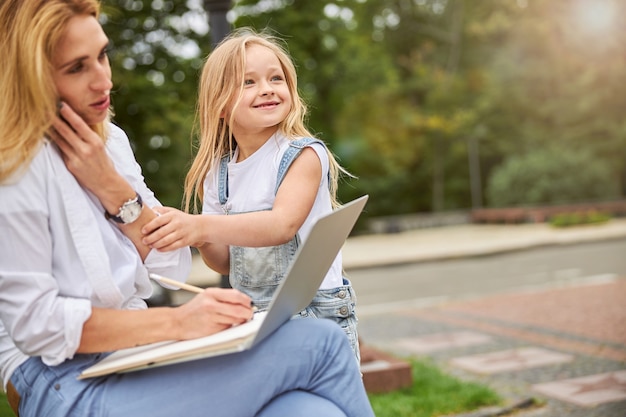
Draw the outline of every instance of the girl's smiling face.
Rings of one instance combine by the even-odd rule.
[[[84,119],[87,124],[94,125],[105,120],[110,104],[110,92],[112,87],[111,70],[106,52],[108,45],[108,39],[95,17],[88,15],[80,15],[74,17],[69,21],[65,35],[57,46],[53,62],[53,80],[56,86],[60,99],[65,102]]]
[[[246,47],[246,61],[243,90],[239,103],[232,111],[232,124],[230,128],[236,138],[243,135],[265,133],[272,134],[280,123],[287,117],[292,105],[292,99],[283,69],[278,58],[269,48],[254,44]]]

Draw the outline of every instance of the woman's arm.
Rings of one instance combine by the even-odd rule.
[[[230,327],[250,320],[253,314],[250,297],[236,290],[216,288],[209,288],[182,306],[153,308],[142,310],[123,310],[92,308],[91,315],[83,326],[82,335],[77,353],[89,353],[109,351],[168,340],[186,340],[210,335]]]
[[[101,352],[166,340],[195,338],[211,334],[247,320],[252,316],[251,301],[248,296],[236,290],[215,288],[207,289],[182,306],[173,308],[154,308],[143,310],[119,310],[95,307],[85,295],[89,293],[89,283],[77,268],[73,273],[63,268],[56,277],[51,272],[53,245],[49,230],[48,216],[36,202],[42,200],[39,192],[43,187],[30,180],[33,176],[29,175],[23,183],[4,189],[0,187],[0,196],[6,197],[0,204],[0,228],[4,233],[0,242],[0,319],[13,342],[23,353],[32,356],[41,356],[47,364],[57,364],[79,352]],[[58,236],[54,241],[63,246],[71,245],[71,239]],[[29,208],[33,211],[15,212],[21,207]],[[62,292],[59,279],[66,283]],[[33,162],[39,164],[43,158]]]

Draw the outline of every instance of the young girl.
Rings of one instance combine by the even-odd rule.
[[[185,206],[188,211],[196,197],[203,201],[202,216],[194,216],[172,209],[161,209],[161,216],[144,227],[145,243],[160,250],[171,250],[190,244],[198,247],[207,265],[220,273],[229,275],[232,286],[249,295],[260,308],[266,308],[283,277],[301,240],[306,238],[315,219],[330,212],[337,204],[335,197],[338,175],[342,169],[322,142],[313,138],[304,123],[306,108],[298,94],[295,68],[289,56],[274,37],[244,29],[235,32],[221,43],[206,60],[201,77],[198,112],[200,127],[200,148],[186,179]],[[314,300],[299,316],[329,318],[340,324],[347,334],[358,359],[359,353],[356,325],[354,290],[342,274],[342,260],[339,254],[328,272]]]

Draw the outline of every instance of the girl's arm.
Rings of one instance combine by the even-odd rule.
[[[197,247],[205,264],[213,270],[223,275],[230,275],[230,254],[228,245],[214,244],[206,243],[201,246]]]
[[[164,251],[174,250],[187,245],[198,245],[204,242],[215,244],[253,247],[272,246],[288,242],[298,231],[308,216],[313,205],[322,179],[321,164],[317,152],[308,146],[290,167],[277,193],[272,209],[268,210],[232,215],[189,215],[176,210],[169,210],[147,224],[142,230],[145,235],[143,243],[151,247]]]

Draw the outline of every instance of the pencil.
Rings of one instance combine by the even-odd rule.
[[[168,278],[162,276],[154,273],[149,273],[149,277],[154,280],[160,282],[186,290],[191,292],[198,293],[202,293],[205,289],[184,283]],[[258,307],[253,305],[251,307],[253,312],[258,311]]]
[[[149,276],[152,279],[156,281],[183,289],[191,292],[198,293],[202,293],[205,289],[184,283],[168,278],[162,276],[154,273],[150,273]]]

